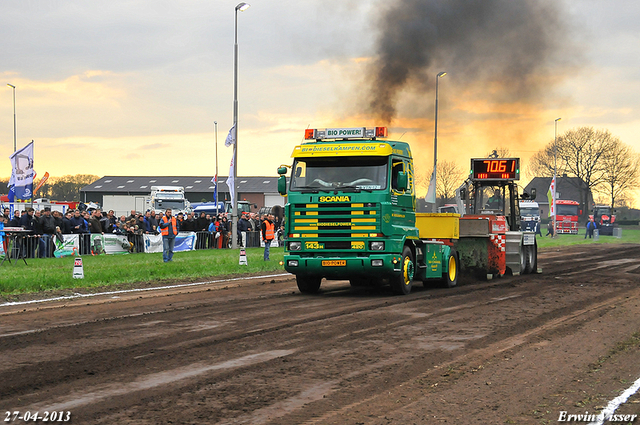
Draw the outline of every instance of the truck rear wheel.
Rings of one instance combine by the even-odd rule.
[[[537,271],[537,245],[529,245],[525,247],[525,264],[524,273],[527,274],[533,273]]]
[[[411,291],[415,268],[412,251],[409,247],[405,246],[402,253],[400,274],[391,278],[390,283],[391,289],[394,294],[401,295],[408,295]]]
[[[316,276],[304,276],[296,275],[296,279],[297,285],[301,293],[308,293],[310,294],[317,293],[320,287],[321,283],[322,277]]]
[[[526,252],[527,250],[525,245],[521,245],[520,248],[520,254],[519,252],[520,258],[520,265],[519,274],[524,274],[526,269]]]
[[[458,258],[457,253],[454,249],[451,249],[449,258],[448,259],[448,272],[444,272],[441,281],[442,285],[449,288],[456,287],[459,273],[459,262]]]

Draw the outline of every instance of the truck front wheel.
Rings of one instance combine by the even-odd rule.
[[[322,277],[316,276],[304,276],[296,275],[296,279],[297,285],[301,293],[305,293],[312,294],[317,293],[320,287],[321,283]]]
[[[399,295],[408,295],[411,291],[415,268],[414,264],[412,251],[409,247],[405,246],[402,253],[400,274],[390,279],[390,285],[393,293]]]

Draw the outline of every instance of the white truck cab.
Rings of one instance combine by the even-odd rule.
[[[531,231],[535,232],[539,228],[540,222],[540,210],[539,205],[537,202],[530,200],[520,200],[519,205],[521,220],[521,227],[523,231]]]
[[[172,209],[174,214],[180,212],[184,212],[186,213],[191,211],[191,207],[190,203],[185,196],[184,188],[180,186],[152,186],[150,196],[148,203],[149,209],[154,209],[156,213],[163,212],[168,208]]]

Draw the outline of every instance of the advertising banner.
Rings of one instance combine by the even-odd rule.
[[[68,234],[66,235],[62,235],[62,240],[56,236],[54,237],[54,241],[56,248],[53,255],[57,258],[68,256],[72,256],[79,252],[79,235],[75,234]]]
[[[190,251],[195,249],[196,232],[179,232],[175,241],[174,252],[186,251]],[[144,234],[144,247],[146,253],[162,253],[163,251],[162,235],[156,235]]]
[[[162,235],[144,234],[144,253],[162,253],[163,251]]]
[[[195,232],[180,232],[177,236],[175,245],[174,252],[195,250],[195,246],[196,234]]]
[[[94,255],[103,254],[123,254],[129,252],[130,243],[125,235],[107,234],[91,234],[91,250]]]

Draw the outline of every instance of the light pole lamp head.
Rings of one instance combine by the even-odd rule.
[[[7,87],[8,86],[14,89],[16,88],[14,85],[7,83]]]
[[[441,72],[437,74],[438,79],[440,77],[446,76],[444,75],[448,74],[445,72]]]
[[[561,121],[561,118],[560,118],[559,118],[555,119],[556,124],[560,119]]]
[[[243,2],[242,2],[238,4],[235,9],[237,10],[244,11],[250,7],[250,4]]]

